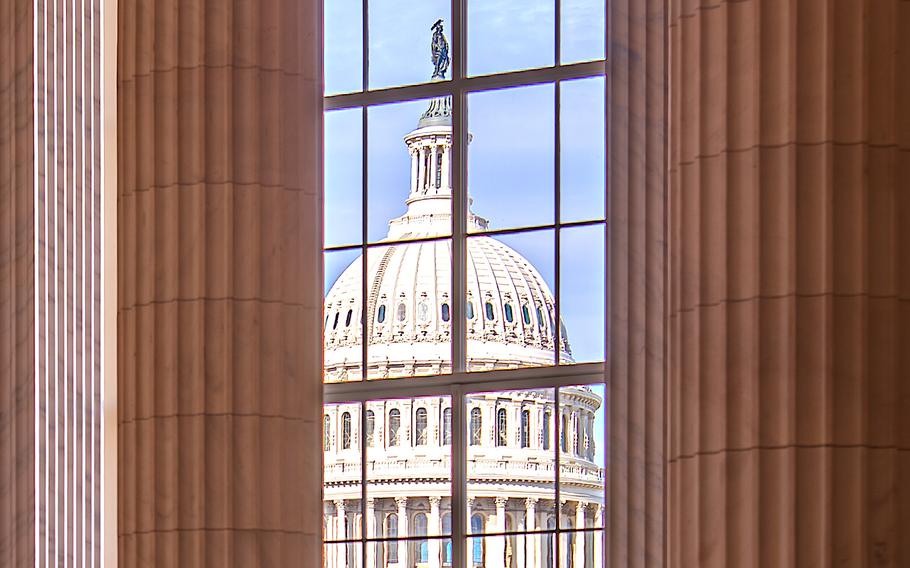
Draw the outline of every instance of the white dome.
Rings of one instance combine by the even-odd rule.
[[[442,240],[384,245],[369,249],[367,272],[367,298],[368,374],[373,377],[427,375],[451,371],[451,240]],[[536,268],[518,252],[492,237],[468,238],[467,263],[467,369],[476,370],[546,365],[554,363],[554,345],[559,333],[554,328],[555,307],[552,292]],[[403,138],[412,156],[412,177],[407,213],[390,221],[389,240],[429,238],[448,235],[451,221],[451,191],[448,169],[452,127],[434,124],[421,126]],[[362,258],[356,259],[337,279],[325,299],[325,380],[334,381],[360,378],[362,352],[360,339]],[[563,328],[560,357],[563,362],[572,362],[571,351]],[[485,229],[487,221],[471,213],[468,218],[471,230]]]

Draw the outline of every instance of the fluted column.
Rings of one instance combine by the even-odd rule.
[[[289,566],[302,560],[319,565],[321,466],[310,450],[319,447],[321,424],[321,169],[322,97],[321,2],[317,0],[260,0],[255,2],[119,1],[118,86],[118,216],[119,538],[120,566]]]
[[[346,512],[344,500],[337,500],[334,502],[336,511],[334,522],[336,529],[336,538],[341,541],[349,537],[346,528]],[[347,549],[345,544],[335,545],[337,555],[336,560],[339,567],[347,567]]]
[[[669,546],[671,566],[801,567],[806,566],[910,566],[910,374],[910,104],[910,4],[897,0],[716,2],[709,10],[695,3],[672,0],[671,43],[671,317]]]
[[[404,538],[408,536],[407,497],[396,497],[395,500],[398,510],[397,518],[398,526],[397,537]],[[397,542],[398,550],[398,562],[400,566],[409,566],[408,561],[408,553],[410,541],[402,540]]]
[[[526,531],[531,532],[537,530],[536,521],[536,510],[537,498],[527,498],[525,501],[526,506],[525,523]],[[537,566],[540,553],[540,536],[534,536],[529,539],[530,546],[527,547],[527,559],[526,564],[530,566]]]
[[[585,533],[581,532],[575,534],[573,556],[573,562],[574,566],[585,566]],[[585,528],[585,511],[586,503],[579,501],[576,505],[575,523],[574,524],[575,528],[580,529]]]
[[[376,524],[375,499],[369,496],[366,501],[366,516],[367,538],[373,538],[377,536]],[[367,559],[367,567],[371,567],[376,565],[375,553],[376,553],[376,543],[366,543],[367,549],[366,553]]]
[[[437,496],[429,496],[430,512],[428,519],[428,534],[432,536],[442,534],[441,526],[440,507],[441,498]],[[427,543],[428,547],[428,564],[429,568],[439,568],[441,559],[440,552],[440,539],[428,539]]]

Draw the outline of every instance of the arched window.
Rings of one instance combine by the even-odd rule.
[[[436,175],[436,181],[435,185],[437,188],[441,187],[442,179],[442,172],[443,152],[437,152]]]
[[[443,565],[451,565],[452,561],[452,541],[450,539],[444,541],[443,546]],[[452,528],[451,513],[445,513],[442,517],[442,534],[451,534]]]
[[[543,328],[543,314],[541,309],[538,305],[536,308],[537,324],[538,328],[541,329]]]
[[[427,534],[427,516],[423,513],[417,513],[414,517],[414,536],[421,537],[425,537]],[[416,557],[418,562],[424,564],[428,563],[428,544],[427,540],[418,540],[414,542]]]
[[[543,428],[542,427],[543,438],[543,450],[550,450],[550,444],[551,428],[550,424],[551,420],[551,413],[548,411],[544,413]]]
[[[351,445],[352,432],[351,429],[351,415],[349,412],[345,412],[342,417],[342,449],[350,449]]]
[[[334,317],[332,329],[337,329],[337,328],[339,321],[340,312],[336,312]]]
[[[473,302],[472,301],[468,301],[466,307],[466,315],[467,319],[472,320],[474,319],[475,315],[474,311]]]
[[[391,513],[386,517],[385,524],[385,537],[391,539],[397,538],[398,534],[398,517],[396,513]],[[387,562],[393,564],[398,562],[398,544],[395,540],[390,540],[385,543],[386,556]]]
[[[452,441],[452,408],[445,408],[443,412],[442,445],[451,445]]]
[[[582,417],[580,414],[576,414],[576,429],[575,452],[576,456],[582,456],[584,453],[584,430]]]
[[[366,415],[366,442],[368,446],[372,446],[374,437],[375,425],[375,413],[371,410],[367,410]]]
[[[441,309],[441,317],[444,322],[450,321],[450,307],[448,303],[443,303]]]
[[[324,415],[323,424],[323,443],[324,451],[328,451],[330,448],[330,418],[328,415]]]
[[[496,434],[497,446],[506,446],[508,437],[507,430],[508,423],[507,416],[507,411],[504,407],[497,410]]]
[[[353,312],[350,308],[347,312],[345,322],[345,326],[348,327],[350,326],[352,318],[352,314]]]
[[[479,537],[471,538],[471,546],[472,550],[471,554],[472,562],[475,567],[482,567],[484,564],[484,547],[483,538]],[[474,514],[471,518],[471,532],[474,534],[483,534],[483,518],[481,514]]]
[[[397,318],[399,322],[404,322],[406,318],[407,313],[407,309],[405,303],[400,303],[398,306]]]
[[[525,305],[522,305],[522,313],[523,319],[525,324],[528,325],[532,322],[531,321],[530,311],[526,303]]]
[[[419,322],[424,323],[429,320],[429,307],[425,301],[421,301],[417,307],[417,318]]]
[[[481,444],[482,428],[482,422],[481,409],[476,407],[471,410],[470,417],[470,445],[477,446]]]
[[[485,311],[487,320],[493,320],[494,318],[494,311],[492,303],[488,301],[488,302],[485,303]]]
[[[377,319],[378,323],[382,323],[385,321],[386,307],[384,304],[379,306]]]
[[[564,452],[568,451],[567,444],[567,433],[569,424],[568,423],[568,417],[566,414],[562,414],[561,418],[560,435],[560,449]]]
[[[513,310],[511,304],[507,303],[506,302],[504,309],[506,321],[509,323],[512,323],[514,318],[513,317]]]
[[[397,409],[392,409],[389,413],[389,423],[388,430],[389,446],[398,446],[400,442],[399,434],[400,426],[400,411]]]
[[[548,534],[545,538],[543,555],[544,561],[544,566],[554,566],[555,544],[555,534]],[[547,518],[546,525],[547,530],[555,530],[556,526],[555,520],[552,516]]]
[[[424,408],[419,408],[416,412],[416,445],[426,445],[427,441],[427,410]]]
[[[530,419],[530,413],[527,409],[521,411],[521,423],[520,440],[520,444],[522,448],[528,448],[530,445],[529,441]]]

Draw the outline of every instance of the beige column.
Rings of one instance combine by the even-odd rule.
[[[603,545],[603,535],[600,533],[595,533],[593,550],[594,568],[601,568],[604,566]],[[595,508],[593,524],[594,527],[603,528],[603,506],[599,504],[595,504]]]
[[[398,509],[398,538],[408,537],[407,497],[399,497],[395,498]],[[408,551],[410,547],[410,541],[401,540],[397,543],[398,547],[398,562],[400,566],[409,566],[408,555]]]
[[[428,149],[419,145],[417,154],[418,162],[418,193],[425,193],[427,175],[426,160],[425,156]]]
[[[418,183],[419,159],[419,151],[413,148],[410,150],[411,162],[411,193],[416,193],[419,186]]]
[[[373,538],[377,536],[376,518],[375,509],[375,502],[374,498],[368,497],[366,501],[366,517],[367,538]],[[375,543],[368,543],[366,552],[367,560],[367,567],[372,567],[376,565],[376,561],[375,557],[376,547]]]
[[[320,564],[321,462],[305,449],[319,448],[321,424],[321,167],[322,97],[321,2],[317,0],[262,0],[255,2],[119,1],[118,84],[118,234],[119,522],[120,566],[290,566],[304,558]]]
[[[526,506],[525,523],[525,530],[532,532],[537,530],[536,513],[537,498],[527,498],[525,501]],[[540,536],[532,536],[528,542],[526,564],[529,566],[537,566],[540,555]]]
[[[428,529],[427,534],[432,536],[442,534],[441,526],[440,507],[441,498],[437,496],[429,496],[430,512],[428,519]],[[427,543],[428,547],[428,564],[429,568],[440,568],[441,556],[440,545],[441,541],[437,539],[428,539]]]
[[[484,568],[503,568],[504,564],[505,544],[506,536],[495,536],[484,539],[487,544]],[[488,532],[501,533],[505,531],[505,507],[508,499],[504,497],[496,497],[494,501],[496,513],[493,522],[493,529]]]
[[[719,2],[714,10],[679,0],[672,0],[670,109],[671,283],[669,525],[670,565],[684,567],[909,566],[910,562],[910,312],[910,35],[910,4],[900,0]]]
[[[574,542],[573,559],[574,566],[585,567],[585,533],[579,532],[575,534]],[[585,513],[586,503],[579,501],[576,505],[575,523],[574,524],[575,528],[580,529],[585,528]]]
[[[431,193],[436,193],[436,187],[437,189],[436,180],[436,166],[438,158],[439,146],[434,143],[431,154],[429,178],[430,180],[429,187],[435,190]]]
[[[447,141],[443,147],[442,170],[442,188],[447,192],[451,192],[450,164],[451,146],[450,142]]]
[[[336,510],[335,521],[336,539],[341,540],[348,538],[346,527],[346,515],[345,504],[343,500],[337,500],[334,502]],[[347,567],[347,548],[344,544],[334,546],[337,552],[336,561],[340,567]]]

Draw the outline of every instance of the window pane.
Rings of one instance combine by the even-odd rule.
[[[606,24],[606,4],[604,0],[561,0],[561,63],[571,63],[590,60],[601,59],[605,58]]]
[[[329,568],[356,568],[362,565],[362,544],[359,542],[351,542],[347,543],[329,543],[324,545],[325,559],[325,566]]]
[[[361,323],[361,299],[362,295],[361,282],[362,264],[359,249],[328,252],[324,254],[326,296],[324,310],[324,382],[334,382],[360,380],[362,376]]]
[[[325,176],[324,223],[325,247],[362,243],[362,108],[325,112],[324,157]]]
[[[369,171],[368,182],[368,241],[373,242],[451,235],[451,229],[451,98],[441,98],[373,107],[369,109],[368,136]]]
[[[562,337],[575,362],[604,361],[605,339],[605,275],[604,271],[605,253],[605,232],[602,223],[596,225],[561,230],[561,274],[560,311],[563,322]]]
[[[325,95],[361,90],[363,70],[362,63],[362,4],[360,0],[334,0],[324,3],[324,53]]]
[[[449,0],[370,0],[370,89],[428,82],[435,73],[431,52],[431,42],[434,38],[435,28],[431,29],[438,20],[443,20],[441,30],[449,45],[451,41],[450,4]],[[451,78],[451,66],[444,78]]]
[[[486,219],[490,229],[502,229],[554,223],[554,88],[551,84],[471,94],[468,98],[470,142],[468,153],[468,173],[470,192],[473,202],[473,212],[484,220],[468,224],[468,231],[475,232],[486,228]]]
[[[555,333],[553,327],[554,300],[551,291],[554,279],[554,237],[552,229],[488,237],[469,237],[467,249],[467,369],[473,371],[525,367],[545,366],[554,364]]]
[[[555,21],[555,6],[553,0],[501,0],[494,2],[487,0],[467,0],[468,22],[468,75],[479,75],[553,65]]]
[[[598,219],[605,218],[605,106],[604,77],[595,78],[562,82],[560,88],[560,127],[561,131],[560,164],[560,215],[563,222]]]
[[[604,546],[604,530],[592,530],[578,533],[562,533],[560,537],[560,551],[559,568],[603,568]]]
[[[606,425],[606,401],[604,384],[599,385],[564,387],[560,388],[560,497],[564,505],[562,509],[562,528],[599,528],[604,526],[606,447],[605,437]]]
[[[361,488],[360,403],[344,403],[324,405],[323,422],[329,426],[323,442],[327,449],[324,453],[324,526],[326,540],[341,540],[361,537]],[[338,559],[344,551],[344,547],[332,549]],[[340,562],[329,566],[346,566]]]
[[[370,299],[367,314],[368,328],[368,379],[378,379],[443,374],[451,371],[451,322],[442,320],[441,305],[450,302],[451,272],[451,242],[447,240],[419,242],[371,248],[368,253],[369,262],[367,284]]]
[[[545,448],[546,420],[553,420],[553,389],[539,389],[469,394],[465,399],[468,432],[467,469],[468,531],[473,534],[541,529],[554,514],[555,484],[555,450]],[[526,437],[530,444],[522,448],[522,416],[526,412],[528,419]]]

